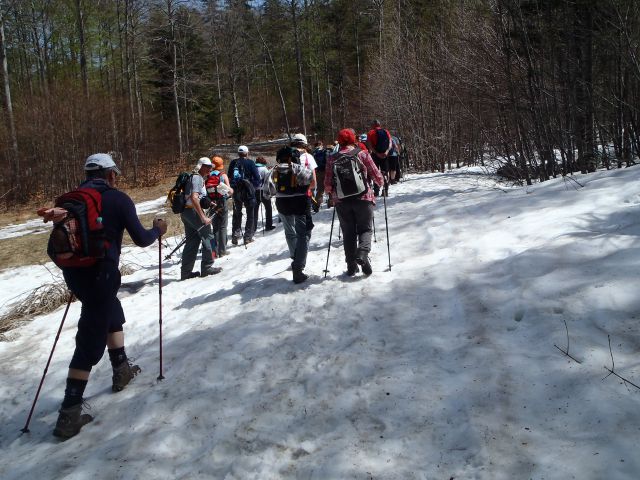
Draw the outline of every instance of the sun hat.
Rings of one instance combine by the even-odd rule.
[[[221,157],[217,156],[214,156],[212,159],[213,164],[216,170],[222,170],[224,167],[224,161]]]
[[[197,163],[198,168],[199,168],[203,166],[208,166],[212,167],[213,166],[211,160],[207,157],[201,157],[198,161],[198,165]]]
[[[299,144],[306,145],[308,144],[307,139],[307,137],[303,134],[300,133],[293,135],[291,143],[294,144]]]

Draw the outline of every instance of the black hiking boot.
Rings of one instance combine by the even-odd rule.
[[[352,263],[348,263],[347,266],[347,270],[346,274],[351,277],[355,275],[359,270],[358,265],[358,264],[354,262]]]
[[[298,284],[302,283],[308,279],[308,275],[304,274],[302,270],[296,269],[294,270],[293,271],[293,283]]]
[[[198,272],[182,272],[181,275],[180,281],[181,279],[181,281],[190,279],[198,277],[200,277],[200,273]]]
[[[238,245],[238,237],[232,236],[232,239],[231,240],[233,245]]]
[[[203,271],[199,276],[204,277],[217,274],[221,272],[223,268],[219,267],[214,267],[212,266]]]
[[[357,263],[361,266],[363,274],[367,275],[367,276],[372,274],[372,268],[368,257],[366,253],[362,253],[364,254],[360,254],[356,260]]]
[[[91,422],[93,419],[92,415],[82,413],[82,403],[66,408],[61,408],[59,411],[59,415],[53,433],[54,436],[61,438],[65,440],[74,436],[79,433],[80,429],[85,425]]]
[[[112,385],[112,391],[117,392],[122,391],[126,386],[141,370],[139,366],[130,364],[127,360],[117,367],[113,368]]]

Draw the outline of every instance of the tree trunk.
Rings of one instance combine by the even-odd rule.
[[[304,102],[304,84],[302,68],[302,58],[301,47],[299,39],[298,23],[296,14],[297,2],[296,0],[291,0],[291,10],[294,32],[294,38],[296,54],[298,93],[298,98],[300,110],[300,118],[302,126],[302,131],[306,136],[305,100]]]
[[[77,29],[80,46],[80,68],[84,94],[87,99],[89,98],[89,92],[87,68],[86,49],[84,19],[84,12],[82,6],[82,0],[76,0],[76,6]]]
[[[11,149],[11,164],[13,191],[11,197],[16,199],[20,193],[20,164],[17,139],[11,94],[10,81],[6,51],[6,42],[4,28],[4,19],[3,6],[0,2],[0,65],[4,89],[4,106],[7,125],[10,137]]]

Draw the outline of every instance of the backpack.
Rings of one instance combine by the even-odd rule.
[[[109,247],[109,243],[102,223],[102,192],[94,188],[78,188],[79,189],[64,194],[57,198],[55,204],[62,216],[54,218],[54,225],[48,241],[47,252],[49,256],[56,265],[61,268],[89,267],[96,264],[99,260],[104,258]]]
[[[208,197],[212,200],[217,201],[223,198],[223,194],[218,191],[218,186],[222,183],[222,172],[218,172],[217,174],[213,174],[209,175],[205,182],[205,186],[207,193]]]
[[[232,178],[230,182],[234,190],[233,197],[234,200],[243,204],[250,203],[254,203],[256,198],[255,191],[255,187],[252,182],[245,177],[245,173],[244,166],[239,164],[240,159],[236,159],[232,173]]]
[[[333,178],[336,194],[339,199],[342,199],[351,197],[358,198],[367,191],[367,185],[364,174],[364,168],[358,157],[358,153],[362,150],[356,148],[347,153],[338,153],[334,155],[333,172],[334,178]]]
[[[177,178],[174,187],[168,192],[167,201],[170,205],[173,213],[178,214],[182,213],[185,209],[186,205],[186,196],[191,193],[191,182],[193,174],[186,172],[181,172]]]
[[[385,157],[390,149],[391,145],[391,141],[390,137],[388,133],[385,129],[379,128],[375,130],[376,136],[376,140],[374,149],[378,156]]]
[[[288,166],[288,162],[282,162],[275,166],[272,177],[275,184],[277,193],[280,193],[284,195],[293,195],[306,194],[308,188],[308,184],[300,184],[298,177],[294,171]],[[290,148],[288,152],[289,156],[283,158],[291,158],[291,163],[300,165],[300,151],[294,148]]]
[[[277,189],[272,177],[275,169],[275,167],[270,169],[268,173],[265,177],[262,186],[262,198],[268,200],[275,196],[277,192]]]
[[[313,155],[317,165],[317,169],[321,171],[325,169],[326,163],[327,154],[327,150],[323,148],[324,149],[316,149],[313,153]]]

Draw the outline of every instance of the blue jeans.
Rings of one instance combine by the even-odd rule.
[[[306,261],[311,233],[307,228],[307,215],[287,215],[279,214],[284,228],[285,235],[289,250],[290,256],[293,260],[292,265],[292,270],[303,270],[306,264]]]

